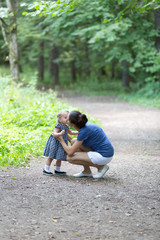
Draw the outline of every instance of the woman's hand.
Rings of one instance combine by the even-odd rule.
[[[56,139],[61,142],[63,140],[63,136],[61,135],[57,136],[56,135]]]
[[[65,130],[63,130],[57,133],[53,132],[52,134],[56,139],[60,141],[63,140],[63,135],[65,132]]]
[[[60,135],[61,137],[65,132],[65,130],[63,130],[59,133]]]

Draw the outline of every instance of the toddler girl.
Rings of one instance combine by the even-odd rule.
[[[50,176],[54,175],[52,174],[54,173],[50,172],[50,166],[53,160],[54,159],[58,160],[56,162],[55,174],[63,175],[67,173],[65,172],[60,170],[61,165],[61,161],[66,161],[66,153],[63,148],[61,144],[56,138],[57,137],[61,135],[63,135],[63,138],[67,145],[68,145],[68,139],[71,143],[72,138],[68,136],[68,132],[71,135],[77,135],[78,133],[78,131],[71,131],[68,126],[67,124],[69,113],[68,111],[63,110],[59,112],[57,116],[58,123],[57,123],[53,132],[48,139],[45,146],[43,155],[48,157],[45,166],[43,170],[43,174]]]

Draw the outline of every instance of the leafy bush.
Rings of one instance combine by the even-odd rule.
[[[23,88],[21,84],[18,85],[10,81],[8,77],[0,77],[0,124],[1,122],[0,133],[1,136],[0,141],[0,166],[5,166],[12,165],[16,166],[26,164],[30,156],[37,156],[42,154],[45,143],[49,135],[52,131],[56,123],[56,117],[58,112],[63,109],[72,110],[72,107],[63,102],[59,101],[56,97],[56,93],[54,91],[50,90],[46,92],[41,92],[35,89],[35,80],[33,76],[29,85]]]

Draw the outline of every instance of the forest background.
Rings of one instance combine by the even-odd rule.
[[[105,0],[80,1],[76,0],[36,1],[0,0],[0,79],[1,83],[0,87],[1,133],[0,157],[2,166],[26,164],[30,156],[42,153],[44,143],[56,120],[56,114],[62,108],[73,108],[57,100],[55,91],[67,91],[76,93],[97,95],[110,95],[139,104],[160,108],[160,4],[155,0],[151,1]],[[52,114],[54,108],[54,117]]]

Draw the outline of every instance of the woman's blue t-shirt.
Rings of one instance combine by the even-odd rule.
[[[83,141],[83,145],[87,147],[89,147],[93,149],[93,151],[95,151],[101,154],[102,156],[107,157],[112,157],[114,153],[114,149],[112,145],[107,136],[101,128],[95,124],[88,122],[87,122],[85,126],[79,130],[79,133],[77,137],[77,141]]]

